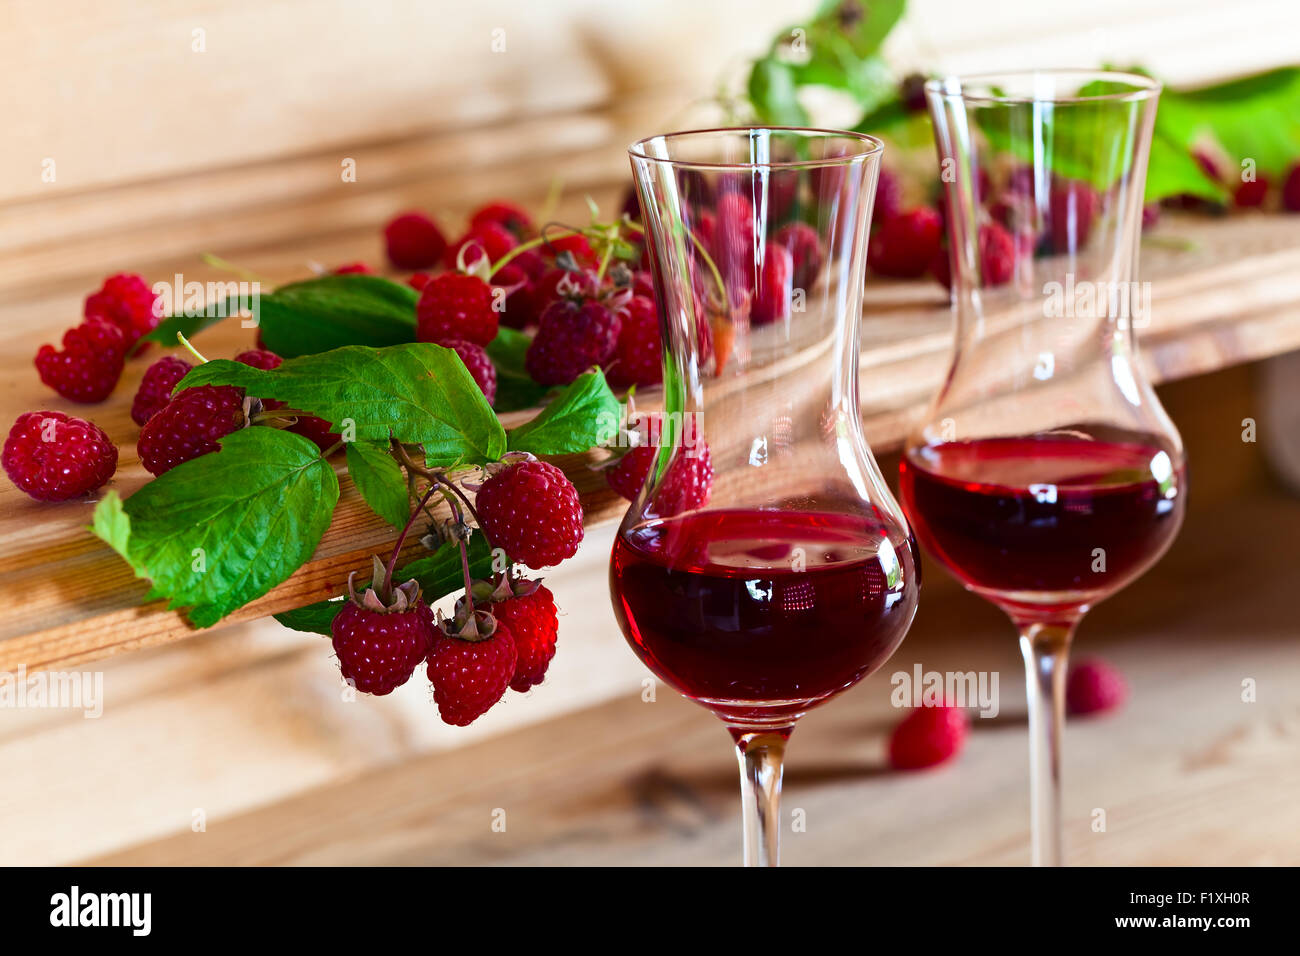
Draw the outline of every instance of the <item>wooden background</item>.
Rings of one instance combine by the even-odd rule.
[[[0,343],[9,362],[0,389],[6,410],[32,404],[34,346],[76,321],[82,298],[113,270],[207,278],[196,257],[210,251],[279,280],[321,263],[380,259],[378,225],[403,207],[429,208],[453,229],[476,202],[504,195],[537,207],[557,179],[564,188],[561,216],[581,217],[585,192],[610,203],[628,175],[623,146],[638,135],[713,119],[693,102],[804,11],[788,1],[474,4],[137,0],[132,4],[14,0],[0,8],[0,103],[9,146],[0,153]],[[99,721],[57,711],[0,711],[0,750],[15,770],[0,797],[0,863],[44,863],[97,858],[178,862],[731,862],[737,837],[726,743],[708,718],[663,690],[652,720],[634,701],[644,673],[616,634],[603,590],[610,526],[602,525],[554,583],[565,611],[563,647],[547,685],[463,732],[441,726],[416,682],[386,700],[340,704],[335,666],[323,641],[265,624],[244,625],[103,665],[108,703]],[[1077,862],[1296,862],[1294,845],[1273,838],[1295,830],[1295,618],[1280,582],[1295,565],[1295,504],[1269,478],[1257,446],[1239,442],[1240,418],[1258,410],[1251,368],[1180,384],[1175,418],[1199,415],[1194,499],[1207,509],[1159,570],[1096,615],[1104,645],[1142,691],[1126,714],[1088,726],[1069,758],[1076,779],[1097,777],[1111,788],[1075,801],[1113,799],[1131,811],[1112,839],[1072,844]],[[1010,636],[983,605],[930,575],[921,619],[896,663],[1002,668],[1009,715],[1001,732],[977,735],[968,759],[953,769],[901,780],[880,771],[879,746],[891,718],[881,676],[801,730],[791,756],[791,785],[828,823],[788,854],[794,862],[1021,862],[1026,858],[1023,729],[1014,719],[1017,665]],[[921,0],[889,43],[895,63],[963,69],[1140,62],[1173,81],[1208,79],[1291,61],[1300,8],[1290,2],[1181,2],[975,5],[955,0]],[[1229,321],[1205,323],[1197,339],[1175,342],[1179,376],[1296,347],[1294,297],[1281,267],[1269,277],[1278,305],[1243,340]],[[443,804],[466,795],[469,814],[507,802],[529,822],[500,844]],[[1244,714],[1225,687],[1252,673],[1269,673],[1280,691]],[[1231,315],[1238,290],[1202,286],[1195,305],[1208,318]],[[389,821],[377,848],[353,841],[364,819]],[[7,570],[21,567],[21,533],[5,539]],[[356,160],[357,183],[340,180],[343,160]],[[206,833],[190,833],[195,810],[206,815]],[[1183,604],[1191,580],[1199,603]]]

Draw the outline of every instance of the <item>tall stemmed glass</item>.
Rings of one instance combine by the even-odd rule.
[[[740,762],[746,865],[777,864],[782,755],[798,718],[878,668],[901,642],[915,611],[919,582],[906,519],[884,483],[861,430],[857,379],[859,326],[868,229],[881,145],[869,137],[839,132],[786,129],[727,129],[652,136],[629,149],[652,258],[664,345],[664,411],[644,431],[657,448],[649,478],[618,530],[609,579],[616,616],[630,646],[660,679],[718,715],[733,736]]]
[[[1017,626],[1026,669],[1031,745],[1033,862],[1057,866],[1062,858],[1060,752],[1066,660],[1075,627],[1088,609],[1138,577],[1168,548],[1182,521],[1187,485],[1181,440],[1147,381],[1137,357],[1134,329],[1149,319],[1150,290],[1136,281],[1144,186],[1160,85],[1143,76],[1081,71],[1051,71],[936,80],[927,85],[945,193],[957,329],[953,361],[939,395],[906,445],[901,471],[902,499],[923,546],[970,589],[1003,609]]]

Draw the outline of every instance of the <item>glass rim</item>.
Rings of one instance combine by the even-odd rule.
[[[723,170],[819,168],[848,166],[882,154],[885,144],[877,137],[849,130],[809,127],[756,125],[752,126],[718,127],[682,130],[648,136],[637,140],[628,146],[627,151],[632,158],[682,168]],[[819,159],[804,159],[782,160],[767,163],[749,162],[726,163],[667,158],[648,154],[645,148],[651,141],[680,139],[728,133],[752,135],[757,132],[801,134],[807,139],[848,139],[866,147],[861,152]]]
[[[1155,97],[1163,90],[1163,84],[1154,78],[1141,74],[1122,71],[1075,68],[1035,69],[958,74],[951,74],[927,80],[923,88],[927,94],[946,100],[979,103],[1016,105],[1040,103],[1062,104],[1104,102],[1137,102]],[[1040,77],[1073,78],[1124,83],[1135,88],[1128,90],[1079,96],[997,95],[990,93],[966,93],[961,87],[973,83],[990,83],[999,79]],[[959,85],[956,90],[947,87],[954,82]]]

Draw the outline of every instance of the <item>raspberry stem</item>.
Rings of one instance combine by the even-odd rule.
[[[431,483],[427,491],[413,510],[406,524],[400,533],[385,569],[385,579],[383,583],[383,591],[380,596],[387,603],[390,592],[392,577],[403,545],[415,521],[425,504],[437,489],[437,484]]]
[[[176,334],[179,344],[196,358],[200,364],[206,364],[209,360],[198,351],[189,341],[182,332],[178,331]]]

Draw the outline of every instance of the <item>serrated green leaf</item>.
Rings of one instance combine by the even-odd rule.
[[[539,455],[557,455],[583,452],[595,446],[607,444],[617,433],[621,414],[621,405],[609,387],[602,372],[597,370],[581,376],[568,386],[534,419],[507,433],[509,450],[530,452]]]
[[[328,352],[288,359],[276,370],[265,371],[227,360],[214,360],[192,370],[177,389],[216,384],[238,385],[257,397],[283,400],[290,408],[322,418],[343,433],[351,421],[355,439],[387,442],[391,435],[404,443],[423,444],[430,468],[483,463],[499,458],[507,449],[504,430],[461,360],[452,350],[430,343],[413,343],[378,349],[348,345]]]
[[[400,583],[413,578],[420,583],[423,599],[431,604],[450,594],[463,589],[463,571],[458,547],[444,543],[436,552],[405,565],[394,573],[394,579]],[[274,615],[277,621],[291,629],[330,636],[332,619],[343,606],[343,601],[335,599],[320,602],[290,611]],[[491,553],[481,535],[475,534],[467,545],[467,550],[471,576],[476,579],[486,579],[492,574]]]
[[[126,556],[128,552],[130,533],[130,519],[123,507],[123,503],[116,490],[110,490],[106,496],[97,504],[94,510],[91,531],[121,555]]]
[[[262,338],[267,348],[285,358],[323,352],[349,345],[385,346],[411,342],[415,336],[417,292],[408,286],[382,277],[362,274],[322,276],[285,286],[261,296],[257,313]]]
[[[391,454],[387,443],[356,441],[346,443],[346,455],[350,474],[360,494],[374,512],[397,529],[403,528],[410,516],[410,501],[407,483],[401,468]]]
[[[334,471],[308,439],[282,430],[254,426],[233,433],[221,441],[221,450],[181,464],[148,483],[119,506],[110,494],[96,510],[95,531],[133,566],[138,576],[152,580],[151,598],[166,597],[171,608],[190,608],[189,619],[197,627],[207,627],[281,583],[310,558],[330,521],[339,491]],[[124,526],[119,509],[130,524]]]
[[[531,337],[515,329],[502,327],[486,350],[497,372],[497,393],[493,406],[500,413],[536,407],[541,404],[549,389],[533,381],[526,371],[525,360]]]

